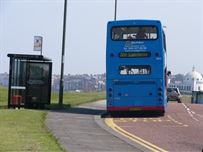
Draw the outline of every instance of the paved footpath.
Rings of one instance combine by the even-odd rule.
[[[58,141],[62,146],[65,149],[69,152],[127,152],[143,152],[148,150],[124,137],[114,131],[106,125],[103,118],[100,116],[105,113],[105,100],[101,100],[103,101],[99,101],[82,105],[78,107],[70,108],[66,110],[48,111],[48,116],[46,122],[47,127],[51,132],[58,140]]]

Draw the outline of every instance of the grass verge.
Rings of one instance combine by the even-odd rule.
[[[46,115],[47,117],[47,111],[37,110],[23,109],[17,110],[11,109],[7,109],[8,93],[8,89],[4,87],[0,87],[0,140],[1,142],[0,147],[0,151],[3,152],[15,151],[34,152],[64,152],[65,150],[60,146],[55,138],[47,129],[45,125]],[[79,105],[85,103],[105,99],[105,93],[103,92],[73,93],[64,92],[63,99],[63,106],[58,106],[59,92],[52,92],[51,99],[51,105],[47,106],[48,109],[57,110]]]
[[[34,110],[26,110],[22,109],[18,110],[5,109],[1,109],[0,112],[0,121],[1,119],[0,128],[0,140],[1,142],[0,147],[0,151],[2,152],[15,151],[39,152],[56,151],[61,152],[65,151],[57,142],[57,141],[52,135],[46,128],[44,123],[45,121],[46,116],[46,112],[42,111]]]

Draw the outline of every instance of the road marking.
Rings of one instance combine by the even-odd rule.
[[[181,125],[185,127],[188,127],[188,125],[182,123],[177,121],[177,120],[174,119],[169,115],[166,116],[172,121],[179,125]]]
[[[198,119],[193,116],[193,115],[197,114],[195,112],[191,110],[183,103],[181,104],[184,106],[188,113],[192,118],[193,119],[197,121],[200,121]]]
[[[165,125],[161,127],[172,128],[176,128],[181,127],[182,129],[182,126],[172,125],[168,126],[170,125]],[[187,126],[186,125],[186,127],[187,127]]]
[[[167,152],[167,151],[155,145],[153,145],[153,144],[142,139],[124,130],[120,127],[116,125],[113,121],[113,118],[105,118],[105,123],[111,128],[115,131],[131,140],[137,143],[150,150],[154,152],[158,152],[156,151],[163,152]]]
[[[179,125],[182,125],[184,127],[188,127],[188,125],[181,123],[183,122],[178,122],[178,121],[170,117],[172,116],[168,115],[167,114],[167,118],[124,118],[114,119],[115,122],[128,122],[130,121],[135,123],[138,122],[146,122],[144,123],[152,122],[156,123],[167,122],[173,122]]]

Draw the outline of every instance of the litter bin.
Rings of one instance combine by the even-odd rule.
[[[12,102],[12,104],[19,105],[22,103],[22,96],[20,95],[13,95]]]

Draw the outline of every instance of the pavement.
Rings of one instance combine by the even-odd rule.
[[[64,110],[48,111],[48,116],[46,122],[46,124],[51,133],[53,134],[64,149],[69,152],[125,152],[143,152],[150,151],[138,144],[123,136],[106,125],[103,117],[106,113],[105,100],[101,100],[103,101],[99,101],[81,105],[81,106],[71,108]]]

